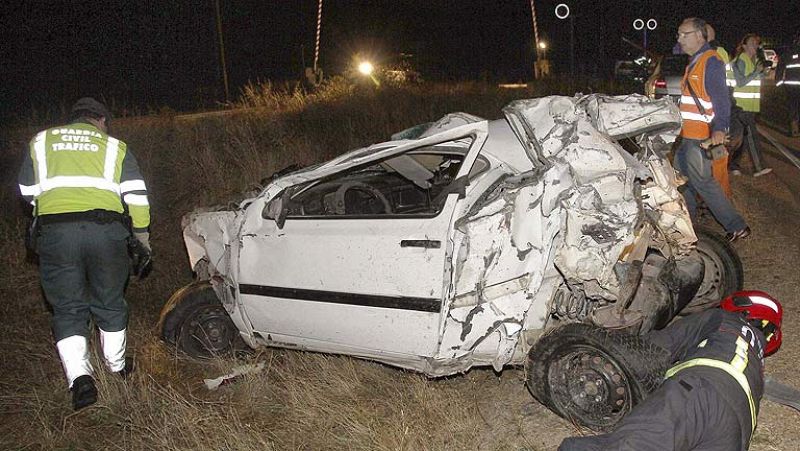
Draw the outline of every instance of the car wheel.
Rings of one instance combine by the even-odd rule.
[[[705,269],[703,280],[695,296],[680,313],[684,315],[694,313],[718,306],[723,297],[742,289],[744,280],[743,267],[740,259],[734,248],[720,235],[708,229],[697,227],[695,230],[698,240],[696,248],[704,263]]]
[[[611,331],[586,324],[574,323],[560,327],[541,337],[529,352],[526,367],[526,385],[533,396],[558,415],[576,424],[598,431],[609,430],[628,412],[651,392],[660,386],[667,368],[668,358],[666,351],[650,343],[640,336]]]
[[[208,281],[201,281],[187,285],[176,292],[167,303],[162,311],[160,322],[162,339],[169,344],[175,345],[180,350],[192,357],[203,358],[230,354],[237,348],[241,341],[239,332],[227,312],[219,301],[212,287]]]

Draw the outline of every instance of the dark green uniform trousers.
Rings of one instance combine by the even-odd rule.
[[[127,252],[127,239],[130,233],[121,222],[98,223],[87,221],[42,224],[37,245],[39,255],[41,282],[47,299],[53,309],[52,326],[56,341],[75,335],[90,336],[89,321],[92,316],[96,325],[104,331],[115,332],[126,328],[128,319],[128,307],[123,295],[129,276],[129,260]]]

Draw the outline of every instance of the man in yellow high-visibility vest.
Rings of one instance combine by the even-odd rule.
[[[148,255],[150,251],[148,227],[150,223],[148,194],[137,161],[124,142],[108,135],[108,126],[111,116],[105,105],[91,98],[82,98],[73,105],[71,123],[39,132],[31,141],[19,174],[19,186],[22,196],[33,205],[33,213],[37,221],[35,250],[38,254],[42,288],[53,310],[52,327],[75,411],[96,402],[97,396],[88,350],[88,339],[91,335],[90,318],[98,326],[103,357],[109,370],[125,378],[133,371],[133,359],[125,357],[128,307],[123,295],[130,271],[128,244],[131,232]]]
[[[753,177],[758,177],[769,173],[773,170],[762,163],[762,156],[755,137],[756,127],[756,114],[760,112],[761,81],[770,69],[764,67],[763,62],[758,60],[757,55],[760,45],[760,37],[755,34],[747,34],[742,40],[737,49],[737,56],[732,60],[731,65],[736,84],[734,88],[733,96],[737,106],[743,110],[740,115],[740,119],[744,126],[745,139],[742,146],[734,151],[731,157],[731,173],[735,175],[741,174],[738,164],[744,145],[747,145],[754,167]]]

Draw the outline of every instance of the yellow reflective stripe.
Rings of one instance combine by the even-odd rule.
[[[702,348],[705,347],[708,341],[709,340],[705,339],[704,340],[700,342],[697,346],[698,348]]]
[[[751,389],[744,373],[736,369],[729,363],[707,358],[696,358],[677,365],[669,369],[664,378],[670,378],[679,372],[685,369],[698,366],[703,366],[721,369],[730,375],[736,380],[743,390],[748,400],[751,417],[751,435],[756,427],[756,414],[755,403],[753,399]]]
[[[732,94],[735,98],[756,99],[760,99],[760,93],[754,92],[740,92],[736,91]]]
[[[119,140],[110,136],[108,136],[104,165],[104,171],[103,175],[106,180],[114,182],[114,180],[116,165],[119,149]]]
[[[742,338],[738,336],[736,343],[735,355],[731,361],[731,365],[738,371],[743,372],[747,365],[749,359],[748,354],[748,343]]]
[[[123,199],[127,205],[131,205],[148,206],[149,204],[148,200],[147,195],[131,194],[124,194]]]
[[[761,86],[761,80],[755,79],[753,80],[752,80],[745,85],[743,86],[747,87],[750,87]]]
[[[787,69],[796,68],[800,68],[800,63],[796,64],[790,64],[785,67]]]
[[[135,179],[137,180],[132,180],[124,181],[120,183],[120,188],[121,192],[142,191],[146,190],[146,186],[144,181],[140,179]]]
[[[788,80],[780,82],[783,84],[794,85],[800,85],[800,81]]]

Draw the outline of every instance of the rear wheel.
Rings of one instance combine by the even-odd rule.
[[[172,344],[191,357],[200,358],[230,354],[239,347],[242,342],[239,332],[228,313],[218,299],[212,287],[207,280],[190,284],[177,291],[168,302],[162,311],[160,322],[162,337],[167,343]]]
[[[542,337],[529,352],[526,368],[526,385],[534,397],[560,416],[582,426],[599,431],[611,429],[634,406],[660,385],[667,367],[668,358],[664,350],[651,344],[641,337],[607,330],[586,324],[569,324],[556,329]]]
[[[744,278],[742,263],[734,248],[720,235],[706,228],[696,227],[695,231],[698,238],[697,250],[704,262],[705,270],[703,280],[695,296],[679,314],[690,314],[718,306],[722,298],[742,289]]]

